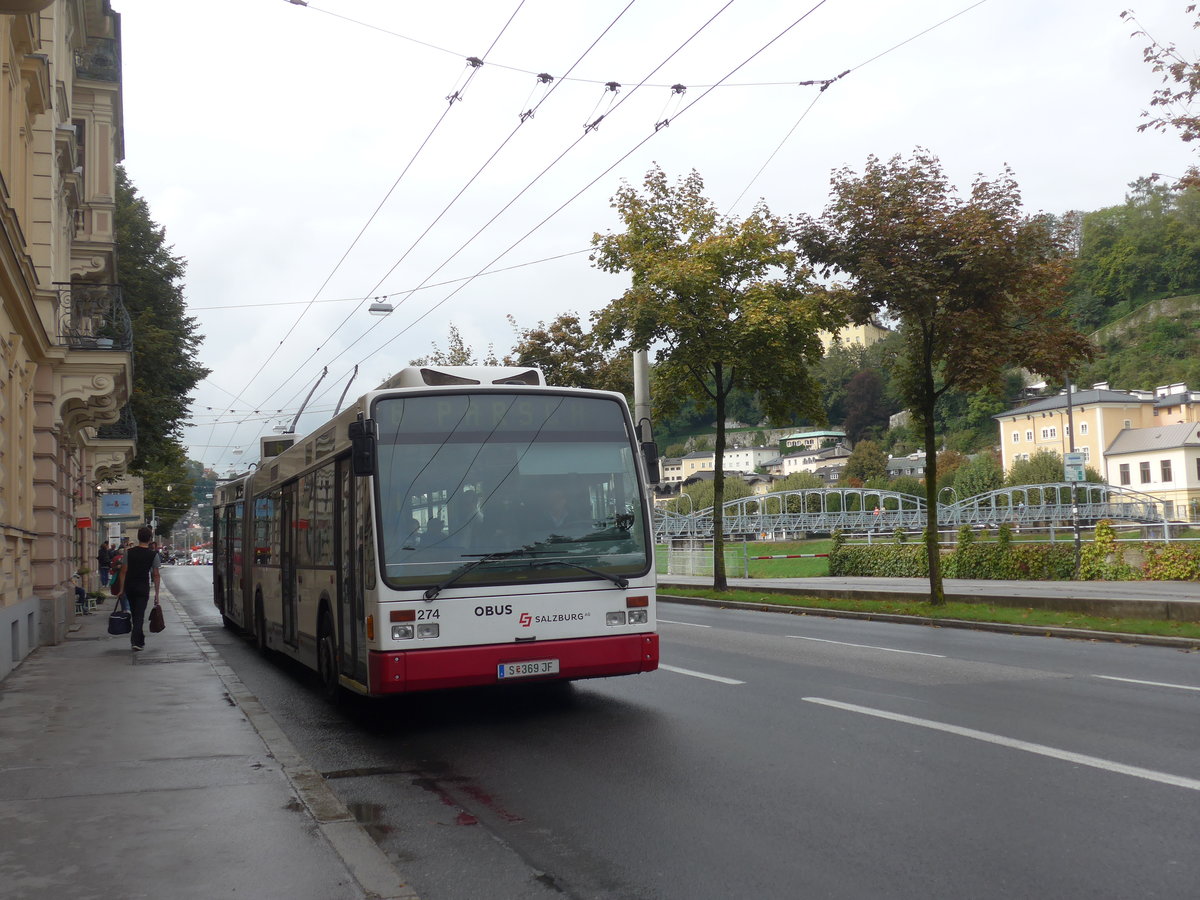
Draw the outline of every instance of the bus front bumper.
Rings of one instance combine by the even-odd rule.
[[[522,682],[603,677],[653,671],[658,668],[659,652],[658,634],[635,634],[514,644],[487,645],[407,651],[371,651],[368,659],[371,694],[387,694],[495,684],[504,681]],[[501,679],[498,674],[502,665],[542,660],[557,660],[559,672],[551,675]]]

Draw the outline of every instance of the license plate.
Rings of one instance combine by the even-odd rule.
[[[559,674],[559,659],[549,659],[545,660],[504,663],[498,665],[498,678],[502,680],[506,679]]]

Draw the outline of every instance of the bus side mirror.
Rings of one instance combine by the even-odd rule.
[[[645,465],[647,482],[650,484],[657,484],[660,480],[660,475],[658,451],[656,442],[652,441],[646,441],[641,443],[641,448]]]
[[[361,417],[348,425],[348,435],[351,441],[351,465],[353,474],[357,476],[366,476],[375,474],[376,462],[376,437],[374,431],[374,422]]]

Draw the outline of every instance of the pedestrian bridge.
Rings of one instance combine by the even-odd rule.
[[[752,535],[780,539],[814,533],[892,531],[920,531],[927,525],[926,498],[908,494],[863,488],[832,488],[783,491],[737,499],[724,503],[724,533],[728,536]],[[963,525],[993,528],[1005,523],[1018,527],[1070,527],[1077,514],[1080,524],[1091,525],[1102,518],[1120,522],[1166,525],[1171,504],[1156,497],[1116,485],[1066,482],[1005,488],[937,505],[938,530],[954,530]],[[655,532],[660,543],[675,537],[712,538],[712,507],[685,515],[661,509],[655,511]],[[943,497],[953,495],[952,488],[941,491]]]

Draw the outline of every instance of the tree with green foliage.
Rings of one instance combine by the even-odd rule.
[[[1009,487],[1055,483],[1064,481],[1064,468],[1063,459],[1058,453],[1048,450],[1038,450],[1027,459],[1019,459],[1014,461],[1005,478],[1005,486]]]
[[[1102,336],[1100,343],[1101,352],[1093,362],[1081,370],[1077,379],[1082,385],[1104,381],[1119,389],[1146,387],[1182,382],[1191,385],[1200,385],[1200,331],[1194,325],[1200,306],[1200,297],[1196,297],[1192,309],[1183,309],[1175,314],[1155,315],[1146,321],[1110,337]]]
[[[911,475],[901,475],[892,479],[888,482],[887,489],[899,493],[908,494],[917,497],[924,497],[926,493],[924,483],[921,479]]]
[[[481,361],[477,361],[476,353],[465,341],[456,325],[450,323],[448,333],[447,349],[443,351],[436,342],[431,342],[432,352],[427,356],[409,360],[411,366],[473,366],[477,365],[496,366],[500,364],[495,355],[492,345],[488,346],[487,352]]]
[[[981,452],[973,457],[956,471],[952,486],[960,500],[999,489],[1004,486],[1004,475],[1000,461],[994,452]]]
[[[846,387],[846,415],[843,426],[847,437],[853,445],[865,437],[876,437],[887,429],[890,412],[884,401],[884,382],[879,373],[872,369],[867,368],[860,371],[853,376]]]
[[[1064,482],[1065,478],[1063,457],[1052,450],[1039,450],[1026,459],[1014,461],[1005,478],[1004,483],[1006,487],[1015,487],[1027,485],[1048,484]],[[1091,467],[1084,467],[1085,481],[1100,484],[1103,480],[1098,471]]]
[[[1200,291],[1200,187],[1161,183],[1153,178],[1140,178],[1131,185],[1124,204],[1087,213],[1083,217],[1078,267],[1071,284],[1073,313],[1084,327],[1094,329],[1129,313],[1151,300]]]
[[[599,345],[594,334],[585,327],[576,313],[563,313],[549,322],[540,321],[533,327],[521,328],[513,315],[506,316],[517,335],[517,343],[505,360],[506,364],[517,366],[536,366],[542,370],[549,384],[571,387],[588,388],[616,391],[633,397],[632,354],[609,352]]]
[[[121,166],[116,167],[116,192],[114,221],[117,256],[117,276],[133,330],[133,395],[130,403],[137,426],[137,453],[130,466],[129,473],[143,477],[145,505],[159,511],[157,533],[166,535],[182,513],[178,494],[166,486],[189,483],[181,428],[188,422],[192,388],[210,372],[196,361],[203,336],[197,332],[198,320],[187,315],[183,281],[187,262],[166,242],[165,229],[151,218],[149,205],[139,194]]]
[[[953,485],[957,470],[966,464],[970,459],[960,451],[948,449],[939,453],[937,458],[938,486],[939,490],[947,486]]]
[[[788,491],[822,489],[827,485],[812,472],[795,472],[776,482],[772,487],[772,491]]]
[[[1065,312],[1065,288],[1072,264],[1066,252],[1069,236],[1046,217],[1023,215],[1018,187],[1009,169],[992,182],[978,176],[967,199],[960,198],[947,180],[936,156],[919,149],[909,161],[894,156],[888,163],[871,156],[861,176],[847,168],[833,174],[833,197],[819,220],[801,219],[796,230],[804,250],[829,273],[839,273],[850,278],[851,320],[862,323],[874,317],[899,321],[903,345],[894,371],[902,397],[922,429],[927,463],[926,486],[929,521],[926,538],[931,603],[944,604],[937,523],[936,412],[948,391],[996,389],[1006,369],[1019,366],[1042,374],[1070,370],[1093,352],[1085,336],[1075,330]]]
[[[862,486],[872,479],[881,478],[886,484],[888,456],[875,441],[864,440],[856,444],[847,460],[840,479],[843,484]]]
[[[715,480],[699,480],[681,488],[681,494],[689,495],[691,502],[691,509],[698,511],[712,507],[717,502],[715,498]],[[725,488],[720,503],[724,503],[750,496],[752,492],[750,488],[742,478],[738,477],[725,479]],[[676,511],[689,512],[689,506],[686,501],[680,506],[675,507]]]
[[[716,427],[715,448],[718,460],[725,454],[729,395],[738,387],[755,394],[764,413],[774,422],[802,414],[823,422],[824,414],[810,369],[821,357],[820,330],[835,330],[843,321],[792,246],[788,226],[761,203],[743,221],[719,213],[704,193],[703,179],[694,171],[672,186],[658,166],[646,174],[641,192],[626,183],[612,199],[625,231],[594,236],[592,262],[605,272],[630,272],[632,285],[599,313],[595,327],[605,347],[626,344],[633,350],[655,350],[655,406],[668,413],[687,397],[713,410]],[[724,475],[718,465],[714,485],[714,589],[727,589],[723,552]]]

